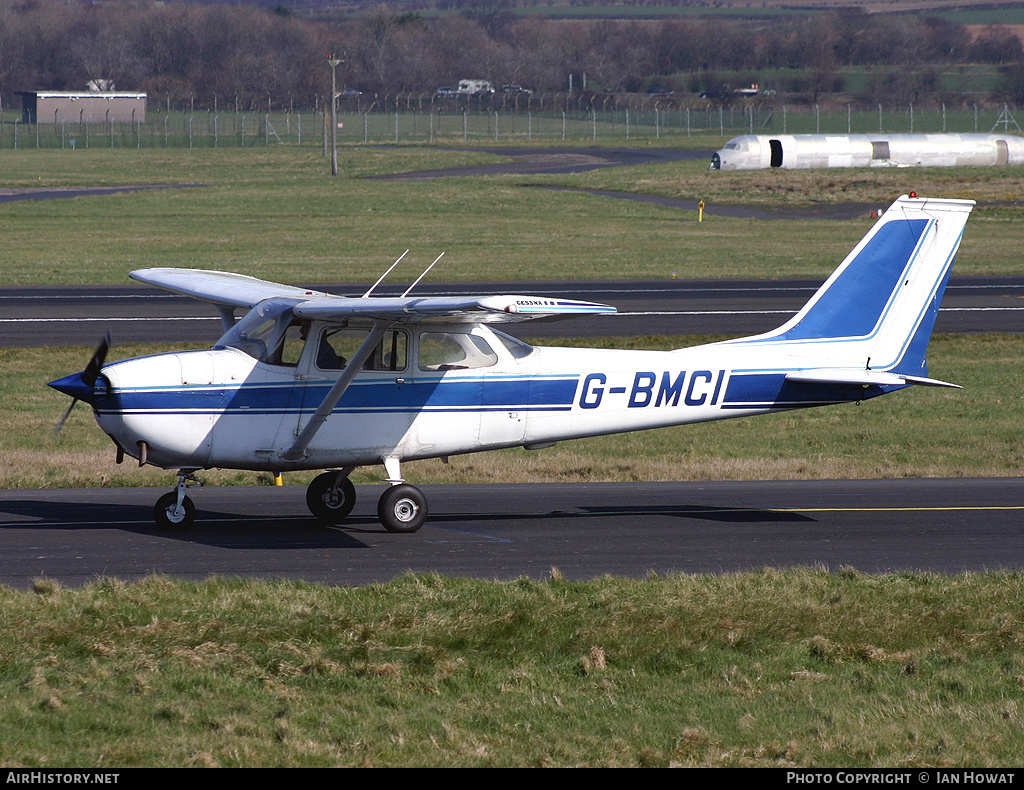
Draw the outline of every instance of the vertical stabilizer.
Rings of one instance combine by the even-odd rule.
[[[902,197],[896,200],[810,300],[790,321],[771,333],[734,342],[778,345],[811,363],[808,367],[850,367],[922,378],[927,376],[925,353],[948,277],[974,201]]]

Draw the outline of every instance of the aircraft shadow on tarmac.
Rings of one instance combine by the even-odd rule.
[[[662,516],[682,519],[754,524],[775,523],[816,522],[814,518],[798,513],[772,509],[683,505],[675,506],[581,506],[572,510],[556,510],[543,513],[432,513],[424,527],[485,522],[490,525],[502,523],[506,524],[523,523],[537,524],[546,521],[554,522],[617,518],[633,519],[648,516]],[[374,517],[352,516],[336,528],[350,532],[380,533],[384,531]]]
[[[39,520],[38,526],[42,528],[55,527],[70,529],[96,526],[98,522],[109,521],[112,526],[121,526],[123,522],[142,521],[151,518],[151,509],[141,505],[128,505],[102,502],[94,503],[47,501],[28,499],[6,499],[0,503],[0,514],[16,515]],[[0,520],[0,529],[10,525]],[[16,526],[24,528],[24,524],[20,523]]]
[[[337,529],[327,529],[311,516],[298,515],[294,518],[268,518],[256,515],[199,509],[194,527],[187,531],[177,532],[160,529],[153,523],[152,506],[115,503],[66,503],[27,499],[2,501],[0,512],[39,521],[30,525],[20,522],[14,525],[0,521],[0,530],[14,526],[20,529],[55,530],[69,530],[106,529],[185,540],[195,543],[243,549],[293,548],[298,541],[310,548],[368,548],[365,544]],[[367,525],[380,523],[368,517],[365,521]]]
[[[630,516],[653,515],[666,515],[684,518],[736,523],[812,522],[816,520],[803,514],[780,510],[755,508],[697,506],[690,505],[677,507],[651,506],[589,507],[581,508],[589,514],[597,516],[614,515]]]
[[[151,508],[144,505],[113,503],[66,503],[27,499],[4,501],[0,506],[0,513],[38,520],[30,525],[20,522],[15,525],[0,521],[0,530],[9,527],[38,530],[67,530],[106,529],[183,540],[193,543],[244,550],[266,550],[294,548],[299,544],[306,548],[372,548],[356,536],[388,534],[372,515],[354,515],[337,527],[325,527],[311,516],[275,517],[199,509],[196,521],[188,531],[180,532],[161,530],[153,524]],[[470,524],[537,525],[548,521],[553,528],[569,528],[582,521],[615,519],[628,521],[648,517],[659,517],[756,525],[767,523],[816,521],[807,515],[773,509],[684,505],[583,506],[568,510],[555,510],[543,513],[434,513],[424,527],[466,526]],[[401,538],[415,540],[411,535]]]

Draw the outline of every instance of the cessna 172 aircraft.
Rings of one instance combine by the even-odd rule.
[[[669,352],[534,347],[491,328],[502,322],[616,312],[608,305],[529,296],[409,297],[418,280],[400,298],[372,296],[383,277],[360,298],[348,298],[224,272],[171,268],[132,271],[131,278],[214,304],[220,311],[225,333],[211,349],[159,354],[104,364],[108,343],[101,343],[85,370],[49,384],[74,399],[91,404],[99,426],[115,443],[118,457],[178,470],[177,487],[156,502],[154,519],[165,529],[184,529],[194,521],[195,507],[186,493],[198,470],[216,467],[277,472],[325,469],[307,488],[307,505],[320,521],[339,524],[351,513],[356,495],[348,475],[359,466],[383,464],[389,485],[378,502],[378,516],[388,531],[414,532],[424,523],[428,507],[422,492],[402,479],[401,462],[518,446],[536,450],[569,439],[865,400],[913,385],[956,387],[928,377],[926,350],[948,276],[974,201],[918,198],[898,198],[808,302],[789,322],[765,334]],[[235,309],[249,311],[236,322]]]

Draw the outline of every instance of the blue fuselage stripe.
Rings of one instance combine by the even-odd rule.
[[[569,412],[576,407],[579,376],[439,379],[399,383],[393,380],[354,382],[335,409],[335,413],[360,414],[482,413],[504,411],[539,412]],[[331,382],[247,384],[236,387],[170,387],[117,390],[96,406],[99,414],[284,415],[312,414],[330,390]],[[755,410],[823,405],[868,399],[896,387],[862,386],[858,384],[795,382],[786,380],[786,371],[735,371],[730,374],[719,407],[724,411]]]
[[[575,397],[578,376],[554,378],[452,379],[407,381],[399,384],[394,380],[355,382],[345,393],[334,411],[357,413],[396,413],[430,411],[488,411],[505,409],[543,411],[571,409]],[[102,413],[212,413],[279,414],[313,412],[331,389],[332,382],[308,382],[303,385],[246,384],[238,387],[192,387],[146,388],[117,390],[96,408]]]
[[[864,400],[884,393],[888,389],[873,385],[866,388],[858,384],[844,384],[836,382],[795,382],[787,380],[785,373],[762,373],[740,374],[734,373],[729,380],[722,406],[726,410],[769,408],[790,408],[804,406],[814,406]]]

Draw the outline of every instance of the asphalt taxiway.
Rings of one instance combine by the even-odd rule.
[[[306,511],[303,487],[211,487],[190,493],[198,507],[197,523],[186,533],[158,531],[151,518],[153,502],[167,489],[0,490],[0,584],[26,589],[39,577],[74,586],[106,576],[130,581],[156,573],[182,579],[202,579],[211,575],[295,579],[335,585],[355,585],[390,579],[408,572],[431,572],[488,579],[544,578],[556,570],[568,579],[587,579],[606,574],[639,577],[649,574],[734,572],[771,567],[853,568],[868,573],[911,571],[946,573],[1024,569],[1024,482],[1015,478],[819,481],[701,482],[422,486],[432,510],[426,526],[411,536],[386,533],[373,513],[382,486],[357,486],[359,502],[344,527],[322,527]]]
[[[532,321],[501,326],[503,330],[527,340],[557,337],[587,337],[700,334],[744,335],[767,331],[781,325],[809,299],[822,281],[806,279],[750,280],[695,280],[667,279],[627,281],[546,281],[424,284],[417,292],[421,295],[454,295],[470,293],[505,293],[573,298],[611,304],[620,311],[615,315],[582,316],[560,321]],[[114,286],[0,287],[0,346],[25,347],[68,345],[92,346],[109,330],[115,343],[213,343],[221,333],[221,323],[213,307],[182,296],[141,285]],[[979,277],[954,277],[948,285],[936,325],[936,332],[1024,332],[1024,276]],[[343,295],[361,295],[370,284],[302,283],[310,287]]]

